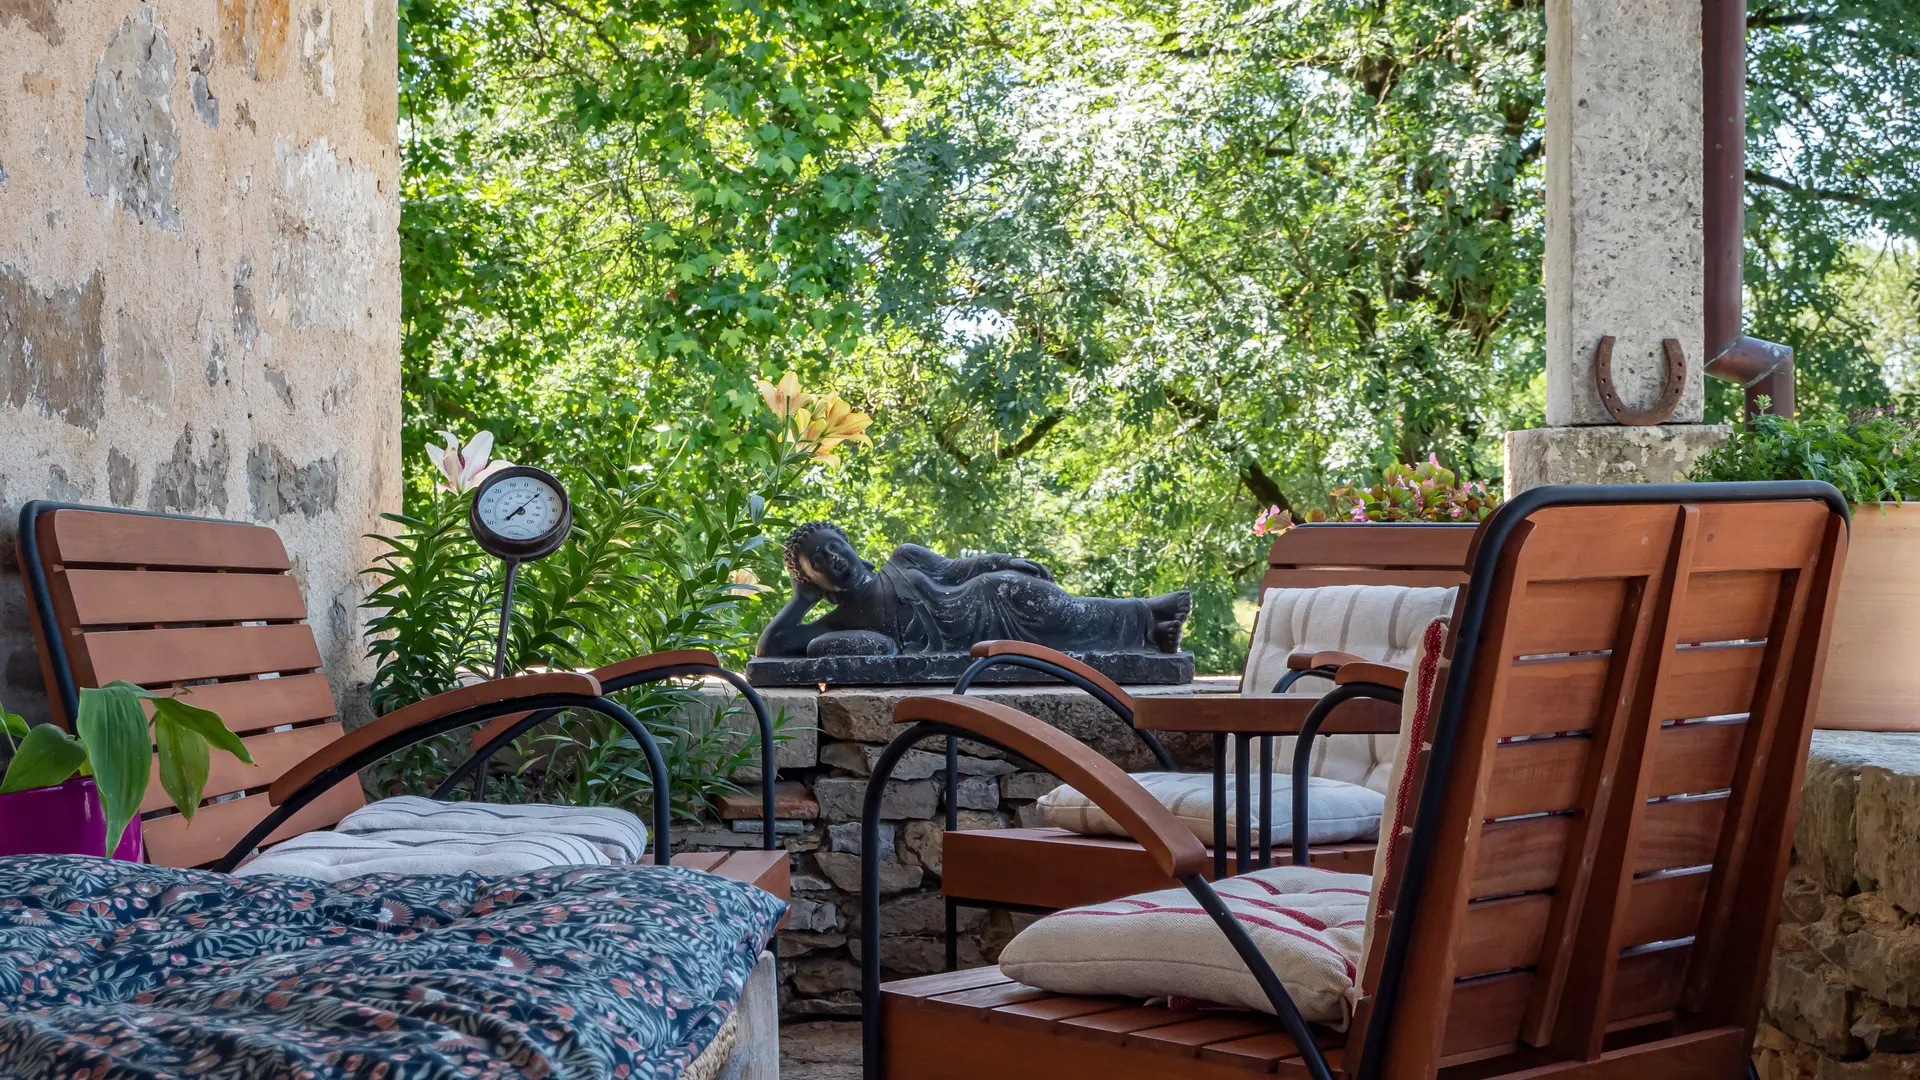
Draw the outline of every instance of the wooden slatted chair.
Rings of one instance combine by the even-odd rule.
[[[1216,876],[1271,862],[1271,840],[1261,828],[1257,854],[1248,830],[1240,830],[1235,851],[1226,845],[1225,783],[1228,739],[1239,740],[1237,792],[1249,792],[1247,742],[1261,735],[1262,792],[1270,787],[1273,737],[1299,734],[1310,721],[1318,734],[1391,734],[1399,730],[1398,693],[1380,694],[1378,678],[1398,679],[1390,671],[1363,685],[1357,678],[1331,702],[1318,693],[1287,692],[1302,676],[1332,677],[1334,664],[1358,658],[1336,653],[1296,653],[1271,695],[1206,694],[1187,697],[1133,696],[1105,675],[1060,651],[1019,641],[989,641],[973,646],[975,661],[954,689],[964,695],[986,671],[997,666],[1018,666],[1066,682],[1093,696],[1136,732],[1165,772],[1176,768],[1155,732],[1200,732],[1214,735],[1217,808],[1210,874]],[[1086,835],[1055,827],[959,830],[957,818],[957,739],[947,740],[947,832],[943,835],[941,888],[947,904],[947,967],[956,964],[958,907],[1041,911],[1102,901],[1172,884],[1138,842]],[[1477,529],[1472,525],[1410,523],[1304,524],[1276,537],[1261,590],[1318,588],[1334,585],[1390,585],[1420,588],[1452,588],[1465,583],[1468,550]],[[1374,842],[1323,844],[1311,849],[1311,864],[1335,870],[1364,873],[1373,865]],[[1306,814],[1296,807],[1296,838],[1304,845]],[[1264,798],[1258,816],[1237,807],[1237,821],[1266,819]],[[1308,791],[1303,775],[1293,786],[1299,803]],[[1306,766],[1310,750],[1300,749],[1295,765]]]
[[[1279,980],[1204,879],[1207,857],[1197,840],[1119,769],[1056,730],[1008,708],[953,696],[906,699],[895,714],[908,728],[875,763],[864,824],[864,1009],[867,1079],[1221,1080],[1252,1075],[1375,1078],[1734,1078],[1749,1067],[1847,537],[1846,504],[1829,485],[1795,482],[1533,489],[1501,508],[1480,531],[1468,586],[1447,635],[1422,741],[1405,761],[1410,811],[1374,878],[1373,916],[1349,1032],[1306,1028]],[[1177,878],[1212,916],[1261,984],[1275,1015],[1145,1009],[1137,1001],[1047,994],[987,969],[881,984],[877,903],[877,793],[912,744],[948,734],[997,744],[1082,787],[1140,840],[1163,875]]]
[[[256,849],[332,824],[365,803],[357,770],[407,746],[461,727],[497,721],[502,726],[436,795],[442,797],[530,724],[566,708],[600,712],[622,725],[643,747],[654,779],[656,860],[671,849],[664,761],[646,728],[605,695],[642,682],[687,675],[727,674],[711,653],[683,651],[639,657],[586,674],[559,672],[518,676],[464,687],[391,712],[349,733],[343,728],[287,552],[277,532],[265,526],[37,501],[23,507],[17,544],[30,614],[56,721],[70,727],[81,689],[122,679],[151,689],[185,687],[193,704],[216,711],[247,745],[255,765],[214,754],[203,800],[191,824],[174,810],[156,778],[140,811],[148,860],[158,864],[231,870]],[[713,871],[787,896],[789,862],[783,849],[716,853],[687,852],[672,862]],[[747,690],[761,720],[763,762],[771,760],[771,733],[762,704]],[[763,789],[767,847],[774,836],[770,768]]]

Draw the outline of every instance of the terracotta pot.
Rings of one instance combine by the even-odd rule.
[[[77,777],[55,786],[0,794],[0,855],[45,854],[72,854],[101,856],[104,852],[107,822],[93,778]],[[113,857],[126,861],[138,862],[144,859],[140,821],[136,815],[124,831]]]
[[[1815,721],[1819,728],[1886,731],[1920,731],[1920,501],[1901,504],[1865,504],[1854,508],[1849,546]]]

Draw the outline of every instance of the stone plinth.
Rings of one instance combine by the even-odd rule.
[[[943,690],[953,685],[976,658],[967,653],[902,653],[882,656],[756,657],[748,662],[747,677],[757,687],[844,686],[915,686]],[[1067,654],[1123,685],[1176,685],[1191,682],[1196,672],[1192,653],[1124,652],[1074,652]],[[986,669],[976,678],[978,683],[1052,683],[1058,681],[1026,667],[1000,665]]]
[[[1530,488],[1550,484],[1666,483],[1681,480],[1699,459],[1725,441],[1731,429],[1723,425],[1671,424],[1645,427],[1555,427],[1509,431],[1506,444],[1505,483],[1508,497]]]
[[[1762,1080],[1869,1080],[1920,1075],[1920,829],[1920,734],[1816,732],[1805,781],[1792,870],[1786,889],[1757,1055]]]
[[[1595,351],[1604,336],[1617,338],[1611,358],[1614,382],[1627,408],[1647,408],[1659,399],[1665,367],[1662,339],[1677,338],[1688,356],[1686,386],[1672,420],[1698,423],[1704,411],[1704,266],[1701,0],[1552,0],[1548,3],[1546,160],[1547,210],[1545,259],[1547,378],[1546,419],[1552,426],[1610,424],[1594,380]]]

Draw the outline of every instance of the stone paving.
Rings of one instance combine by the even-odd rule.
[[[856,1021],[820,1021],[807,1023],[790,1023],[783,1025],[781,1033],[781,1080],[859,1080],[861,1069],[861,1027]]]

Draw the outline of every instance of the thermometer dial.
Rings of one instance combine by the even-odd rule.
[[[480,547],[501,558],[518,561],[540,558],[559,548],[571,526],[571,506],[564,487],[556,478],[543,470],[528,466],[515,466],[500,471],[487,478],[475,492],[470,511],[470,523]]]

